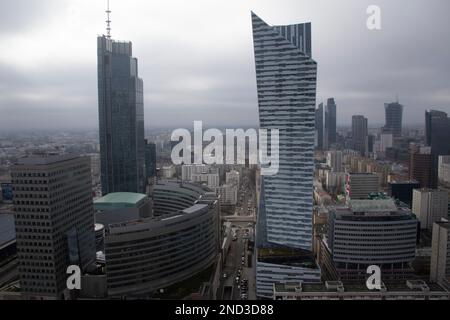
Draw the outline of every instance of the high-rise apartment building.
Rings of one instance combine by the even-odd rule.
[[[334,98],[329,98],[325,107],[325,121],[324,136],[324,140],[325,147],[328,151],[334,143],[335,144],[337,140],[337,107]]]
[[[252,18],[259,110],[260,129],[279,129],[279,172],[272,176],[261,176],[260,207],[257,228],[257,295],[263,297],[272,297],[274,283],[296,280],[315,281],[320,280],[320,271],[311,256],[312,242],[312,227],[314,155],[317,64],[312,58],[311,41],[311,23],[280,26],[270,26],[260,19],[256,14],[252,13]]]
[[[20,159],[16,165],[12,167],[11,174],[13,187],[18,260],[21,291],[25,299],[66,299],[69,295],[66,285],[67,276],[66,272],[69,265],[79,265],[84,272],[95,259],[94,215],[92,197],[90,159],[86,157],[59,156]]]
[[[397,102],[391,103],[385,103],[385,125],[383,129],[383,133],[390,133],[394,135],[394,137],[400,137],[402,133],[403,106]]]
[[[119,42],[111,39],[107,36],[102,36],[97,38],[98,52],[98,90],[101,167],[101,181],[103,194],[118,192],[145,192],[146,177],[145,166],[144,115],[143,96],[143,81],[138,76],[138,60],[132,56],[132,42]]]
[[[354,115],[352,118],[352,139],[353,149],[359,152],[361,156],[368,156],[368,119],[361,115]]]
[[[442,221],[443,222],[435,222],[433,226],[432,245],[432,250],[430,268],[430,281],[442,284],[450,289],[450,223]]]
[[[448,218],[448,194],[446,191],[434,189],[415,189],[413,192],[413,204],[412,209],[413,213],[417,216],[419,220],[421,225],[421,229],[426,229],[431,230],[434,222],[438,222],[443,218]]]

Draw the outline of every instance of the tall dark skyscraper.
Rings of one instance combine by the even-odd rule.
[[[366,156],[368,152],[368,119],[361,115],[354,115],[352,118],[352,137],[353,149],[359,152],[362,156]]]
[[[315,122],[316,126],[317,149],[322,150],[323,150],[324,144],[324,118],[323,116],[324,112],[323,103],[321,103],[316,110],[316,115],[315,113],[316,118]]]
[[[113,40],[108,36],[100,36],[98,40],[98,81],[99,115],[102,193],[106,194],[114,192],[145,192],[145,158],[143,90],[143,81],[138,76],[138,60],[132,56],[132,42],[118,42]]]
[[[273,284],[277,282],[298,281],[317,281],[320,277],[320,272],[310,254],[312,247],[312,219],[313,201],[312,197],[314,162],[315,112],[316,98],[317,64],[312,58],[311,41],[311,23],[280,26],[270,26],[252,12],[252,18],[259,110],[260,128],[265,129],[278,129],[280,134],[279,145],[279,172],[272,176],[262,176],[261,187],[260,208],[257,227],[257,295],[261,297],[271,297],[273,293]]]
[[[325,149],[330,149],[331,146],[336,143],[337,135],[337,107],[334,98],[329,98],[325,107],[325,128],[324,139]]]
[[[395,137],[400,137],[402,133],[403,106],[397,102],[392,103],[385,103],[385,125],[383,129],[383,133],[391,133]]]
[[[438,160],[439,156],[450,155],[450,119],[445,112],[433,110],[425,112],[426,143],[431,149],[431,166],[432,168],[431,185],[433,188],[437,187],[438,181]]]

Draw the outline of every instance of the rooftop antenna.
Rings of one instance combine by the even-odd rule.
[[[105,11],[107,15],[107,21],[106,19],[107,29],[106,27],[107,33],[107,38],[110,39],[111,37],[111,23],[110,16],[111,12],[110,7],[110,2],[111,1],[107,0],[107,10]]]

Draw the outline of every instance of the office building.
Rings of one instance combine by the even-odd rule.
[[[403,110],[403,106],[397,102],[392,103],[385,103],[385,125],[383,129],[383,133],[391,134],[395,137],[400,137],[402,134],[402,128]]]
[[[432,184],[432,158],[431,151],[430,147],[426,147],[418,145],[412,145],[410,148],[410,169],[409,167],[410,180],[417,180],[422,188],[431,188]]]
[[[352,139],[353,149],[359,152],[361,156],[368,156],[368,119],[361,115],[356,115],[352,117]]]
[[[430,281],[437,283],[441,283],[450,289],[450,224],[447,220],[446,222],[442,221],[443,222],[435,222],[433,226],[432,245],[432,251],[430,267]]]
[[[415,189],[413,192],[413,204],[412,209],[414,213],[420,221],[421,229],[433,230],[432,229],[434,222],[438,222],[443,218],[448,218],[448,194],[446,191],[434,189]]]
[[[438,164],[438,185],[439,189],[447,191],[449,195],[449,200],[450,198],[450,156],[439,156]],[[450,216],[450,201],[449,203],[449,207],[448,212]]]
[[[155,208],[173,208],[173,212],[167,212],[152,218],[135,220],[133,216],[129,217],[123,216],[122,221],[116,221],[113,214],[105,216],[103,222],[106,229],[105,241],[106,275],[106,282],[108,297],[113,298],[148,298],[158,289],[165,288],[187,279],[208,268],[216,261],[220,249],[219,234],[220,206],[216,196],[204,189],[186,184],[178,184],[169,182],[155,184],[155,193],[161,187],[166,191],[171,189],[171,199],[155,196]],[[195,195],[195,202],[178,200],[186,194]],[[110,223],[109,218],[113,219]]]
[[[436,188],[438,184],[438,160],[439,156],[450,155],[450,119],[445,112],[432,110],[425,113],[426,141],[428,147],[430,147],[431,161],[431,181],[430,188]]]
[[[138,76],[138,60],[132,56],[132,42],[116,42],[105,35],[97,38],[98,52],[98,92],[99,114],[99,129],[101,164],[101,182],[103,195],[116,192],[145,192],[146,184],[145,158],[144,121],[143,90],[143,81]]]
[[[311,23],[280,26],[270,26],[260,19],[256,14],[252,13],[253,34],[256,68],[260,125],[261,129],[279,129],[279,169],[276,175],[261,177],[260,196],[260,206],[257,227],[257,295],[261,297],[271,297],[273,293],[271,283],[286,281],[292,277],[312,281],[320,279],[320,271],[310,258],[312,246],[312,227],[314,155],[317,64],[312,58],[311,41]],[[285,249],[277,251],[280,246]],[[287,252],[285,248],[291,248]]]
[[[324,142],[326,150],[330,150],[331,147],[336,143],[337,139],[337,109],[336,104],[334,98],[329,98],[325,107],[325,119],[324,138]]]
[[[90,157],[60,156],[49,156],[47,157],[34,157],[19,159],[18,163],[12,167],[11,174],[13,187],[18,260],[21,291],[24,298],[29,299],[64,299],[69,297],[66,285],[67,276],[66,272],[68,265],[78,265],[84,272],[95,259],[94,216],[92,199]]]
[[[404,182],[388,182],[388,192],[389,196],[395,199],[404,203],[410,208],[412,207],[413,197],[413,189],[420,189],[420,183],[416,181],[406,181]]]
[[[324,107],[322,102],[318,107],[317,107],[315,116],[316,116],[315,120],[316,128],[316,146],[318,150],[323,150],[324,144]]]
[[[380,191],[379,184],[379,176],[374,173],[347,173],[346,180],[346,194],[348,199],[357,200],[368,199],[369,195],[373,193],[377,193]]]
[[[349,200],[347,207],[337,207],[330,210],[328,230],[328,245],[334,264],[341,279],[352,280],[363,280],[367,277],[366,268],[371,265],[381,266],[384,278],[398,279],[411,276],[411,264],[415,257],[418,225],[417,220],[408,208],[397,207],[392,199],[375,200]]]

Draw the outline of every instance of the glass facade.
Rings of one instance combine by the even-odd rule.
[[[103,36],[98,38],[98,73],[99,107],[100,148],[101,156],[101,175],[102,191],[104,195],[113,192],[145,192],[144,151],[145,147],[144,136],[143,81],[138,76],[138,64],[137,59],[132,57],[132,42],[117,42]]]

